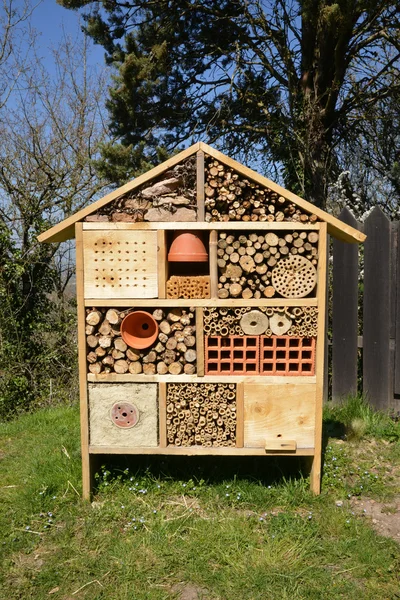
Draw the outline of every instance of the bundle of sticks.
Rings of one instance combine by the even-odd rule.
[[[317,337],[318,317],[318,307],[258,307],[256,310],[261,312],[267,316],[268,320],[268,327],[261,333],[264,335],[281,335],[279,324],[280,321],[284,321],[286,325],[283,333],[290,336]],[[229,335],[245,335],[250,332],[243,331],[241,324],[244,315],[252,315],[256,312],[253,308],[239,307],[232,308],[224,307],[220,308],[206,307],[204,310],[204,333],[211,336],[220,335],[224,336]]]
[[[290,221],[306,223],[315,223],[318,219],[315,215],[309,214],[299,208],[294,204],[275,192],[241,176],[232,169],[211,158],[206,161],[205,172],[205,208],[206,214],[205,218],[206,222],[221,221]]]
[[[195,384],[167,384],[167,439],[169,444],[177,446],[186,446],[199,445],[207,447],[216,446],[236,446],[236,384]]]
[[[156,374],[194,374],[196,370],[196,346],[194,309],[158,309],[149,310],[158,323],[159,331],[158,338],[153,346],[144,350],[140,350],[129,347],[121,337],[120,328],[123,318],[134,309],[119,310],[115,308],[92,308],[86,310],[86,331],[88,371],[96,375],[100,373],[137,374],[151,375]]]
[[[265,234],[257,233],[244,233],[229,234],[225,232],[220,232],[217,247],[217,261],[219,273],[218,297],[224,299],[231,297],[241,297],[246,299],[266,297],[270,298],[276,295],[276,290],[272,283],[272,271],[281,258],[298,255],[308,259],[313,266],[317,266],[318,258],[318,244],[319,236],[317,231],[294,231],[289,233],[282,232],[278,234],[271,232]]]

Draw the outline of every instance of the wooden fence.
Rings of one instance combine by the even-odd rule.
[[[331,394],[334,402],[339,402],[348,394],[364,393],[371,404],[378,409],[396,411],[400,410],[400,222],[391,222],[377,206],[361,226],[348,210],[344,209],[339,217],[342,221],[363,231],[368,236],[363,248],[333,240],[333,257],[332,330],[331,362],[332,384]]]

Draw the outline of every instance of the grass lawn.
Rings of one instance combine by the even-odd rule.
[[[188,600],[364,599],[400,599],[400,514],[397,503],[400,497],[400,426],[364,408],[358,423],[350,409],[326,411],[325,431],[332,436],[326,439],[322,495],[314,498],[309,492],[308,478],[301,475],[296,459],[231,459],[143,457],[103,466],[99,471],[98,490],[91,505],[80,500],[79,416],[76,408],[46,409],[0,426],[0,502],[1,600],[23,599]],[[343,424],[350,426],[348,442],[335,436],[342,433]],[[379,535],[375,530],[388,533],[393,537]]]

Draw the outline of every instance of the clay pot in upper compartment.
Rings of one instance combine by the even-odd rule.
[[[204,244],[198,235],[190,232],[176,232],[168,254],[168,261],[173,262],[204,262],[208,261],[208,254]]]

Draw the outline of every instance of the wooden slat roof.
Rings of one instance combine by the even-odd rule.
[[[38,236],[39,242],[60,242],[75,237],[75,223],[81,221],[87,216],[98,211],[102,207],[132,191],[165,172],[200,150],[224,164],[232,168],[240,174],[268,188],[289,200],[301,208],[315,215],[322,221],[327,223],[329,235],[346,242],[355,243],[364,242],[366,235],[336,218],[316,206],[245,166],[202,142],[198,142],[154,168],[115,190],[84,208]],[[238,230],[241,225],[238,221]]]

